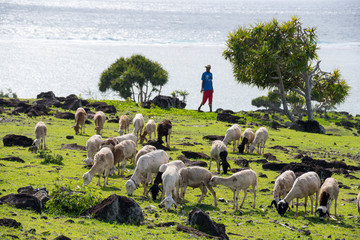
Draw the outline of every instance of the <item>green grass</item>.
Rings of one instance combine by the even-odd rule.
[[[304,207],[299,205],[299,216],[294,218],[294,209],[283,217],[278,216],[276,210],[268,207],[272,199],[273,182],[278,172],[262,170],[262,164],[250,163],[250,168],[256,172],[265,174],[268,178],[258,178],[256,205],[255,209],[251,208],[253,193],[249,192],[243,208],[239,211],[232,210],[232,192],[224,186],[215,186],[217,198],[224,198],[226,202],[218,202],[218,207],[213,207],[213,198],[209,192],[201,205],[196,204],[200,195],[200,189],[187,188],[186,203],[176,210],[168,212],[158,207],[160,200],[154,201],[141,198],[142,188],[135,190],[133,198],[143,209],[145,216],[145,224],[138,226],[108,223],[64,213],[54,215],[45,210],[41,215],[29,210],[21,210],[5,205],[0,205],[0,216],[14,219],[22,223],[22,227],[18,229],[0,227],[0,239],[12,239],[11,235],[17,236],[21,239],[33,238],[40,239],[53,239],[62,233],[72,239],[190,239],[199,237],[185,233],[176,231],[176,226],[157,228],[146,228],[151,224],[174,221],[184,225],[189,212],[196,206],[205,210],[214,221],[225,224],[230,239],[292,239],[296,238],[319,239],[331,235],[330,239],[355,239],[360,237],[360,223],[355,204],[350,202],[359,192],[360,180],[347,178],[343,175],[332,176],[351,189],[341,189],[338,201],[338,219],[322,222],[308,212],[304,217]],[[94,124],[86,125],[86,135],[75,135],[72,127],[75,121],[58,119],[52,116],[28,118],[24,115],[15,116],[6,114],[0,115],[0,137],[10,134],[19,134],[34,138],[34,125],[41,120],[47,124],[48,136],[46,137],[47,153],[56,158],[57,154],[63,157],[62,161],[63,165],[53,164],[43,164],[44,159],[22,147],[5,147],[0,142],[0,157],[16,156],[22,158],[26,163],[0,161],[0,196],[16,193],[18,188],[30,185],[35,188],[45,187],[52,193],[60,186],[67,186],[74,190],[84,190],[105,198],[112,194],[126,195],[125,183],[127,179],[114,175],[109,178],[109,185],[104,188],[96,186],[96,178],[85,188],[82,182],[82,174],[89,170],[84,167],[85,151],[61,150],[62,144],[74,143],[85,146],[87,139],[95,133]],[[359,166],[360,141],[355,131],[350,131],[335,125],[337,121],[348,120],[341,115],[330,114],[331,120],[317,119],[331,135],[310,134],[282,128],[278,130],[268,127],[270,138],[267,142],[265,152],[275,155],[279,162],[300,162],[291,158],[291,156],[302,153],[316,159],[345,161],[347,164]],[[114,104],[118,111],[117,115],[128,114],[131,118],[138,112],[143,114],[146,121],[151,117],[157,122],[167,118],[173,122],[173,132],[171,140],[171,149],[168,153],[171,160],[175,160],[185,150],[200,152],[210,155],[211,142],[203,139],[204,135],[224,135],[230,123],[216,121],[216,113],[199,113],[195,111],[174,109],[164,110],[159,108],[143,109],[131,102],[105,101],[109,104]],[[230,163],[233,168],[239,167],[234,164],[234,160],[242,158],[252,161],[265,158],[257,154],[251,155],[247,154],[241,155],[232,152],[232,146],[228,146]],[[255,112],[247,114],[239,113],[246,120],[246,124],[241,124],[243,131],[252,121],[264,126],[269,124],[255,117],[262,114]],[[106,122],[103,137],[117,136],[118,124]],[[280,226],[277,222],[287,224],[295,229],[309,230],[311,234],[307,236],[303,233]],[[269,148],[278,145],[288,148],[288,152]],[[133,173],[133,166],[128,164],[125,174],[127,176]],[[352,172],[351,175],[360,178],[360,172]],[[155,209],[156,214],[144,208],[149,207]],[[181,143],[193,143],[195,146],[185,146]],[[75,137],[71,140],[65,139],[69,134]],[[212,164],[212,172],[216,171],[216,164]],[[65,110],[53,109],[52,113]],[[285,117],[276,115],[286,121]],[[244,193],[240,193],[240,201]],[[333,205],[330,212],[334,213]],[[6,109],[8,113],[12,109]],[[115,117],[107,114],[110,118]]]

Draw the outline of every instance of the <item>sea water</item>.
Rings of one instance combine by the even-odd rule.
[[[186,99],[188,109],[196,109],[201,102],[200,78],[206,64],[211,64],[214,77],[214,108],[231,109],[235,111],[257,109],[250,104],[252,99],[268,93],[250,86],[238,84],[233,77],[231,64],[222,57],[228,34],[240,26],[247,26],[277,18],[281,22],[295,15],[301,18],[304,27],[317,27],[321,68],[326,71],[331,71],[338,67],[343,77],[351,87],[350,95],[345,102],[336,108],[340,111],[347,111],[353,114],[359,113],[360,91],[359,73],[360,65],[360,1],[356,0],[337,1],[333,0],[296,0],[292,1],[246,0],[182,0],[178,1],[168,0],[114,0],[110,1],[94,0],[81,1],[75,0],[0,0],[0,90],[11,89],[23,98],[34,98],[39,92],[52,90],[57,96],[66,96],[73,93],[86,97],[120,99],[115,93],[101,94],[98,89],[100,74],[118,58],[140,53],[152,60],[159,62],[169,74],[169,80],[162,90],[162,94],[169,95],[176,90],[186,90],[189,94]],[[207,110],[205,105],[202,110]]]

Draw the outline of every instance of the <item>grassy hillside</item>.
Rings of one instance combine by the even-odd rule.
[[[322,221],[308,213],[304,217],[304,207],[299,205],[299,217],[294,217],[295,209],[280,218],[275,209],[268,207],[272,200],[273,181],[279,173],[262,169],[262,164],[252,162],[249,167],[259,175],[266,175],[266,177],[258,177],[257,197],[255,209],[251,208],[253,201],[253,193],[249,192],[243,208],[239,211],[232,210],[232,191],[222,186],[214,187],[218,198],[224,198],[224,202],[218,202],[218,207],[214,207],[210,192],[201,205],[196,204],[201,193],[199,189],[188,188],[186,194],[186,203],[176,210],[168,212],[159,207],[160,200],[144,199],[142,195],[142,188],[135,190],[133,198],[141,207],[145,215],[145,222],[140,226],[126,225],[102,222],[97,220],[80,217],[76,217],[72,214],[53,214],[45,210],[41,215],[29,210],[21,210],[5,205],[0,205],[0,216],[15,219],[23,225],[20,229],[0,227],[0,239],[12,239],[14,235],[22,239],[52,239],[62,234],[73,239],[186,239],[199,238],[194,235],[176,231],[176,226],[148,228],[149,225],[173,221],[184,225],[189,212],[196,206],[206,211],[214,221],[225,224],[227,233],[230,239],[292,239],[296,238],[317,239],[323,238],[336,239],[355,239],[360,237],[360,224],[354,199],[360,190],[360,172],[351,172],[352,179],[341,174],[332,175],[346,188],[341,188],[338,200],[338,215],[336,219]],[[85,191],[101,198],[114,194],[126,196],[125,182],[129,179],[114,175],[109,178],[109,185],[104,188],[96,186],[96,178],[87,186],[83,187],[82,176],[88,170],[82,161],[86,158],[86,151],[60,149],[63,144],[74,143],[85,146],[87,139],[95,133],[93,121],[91,125],[86,125],[86,135],[75,135],[73,128],[74,121],[55,118],[54,114],[62,109],[53,108],[50,116],[29,118],[24,115],[10,115],[11,109],[0,115],[0,139],[9,134],[21,134],[34,139],[34,126],[40,120],[46,122],[48,133],[46,140],[47,153],[53,156],[59,155],[63,156],[63,165],[51,164],[44,164],[38,153],[33,153],[22,147],[5,147],[0,142],[0,158],[14,156],[22,158],[26,163],[11,162],[0,160],[0,197],[12,193],[16,193],[18,188],[30,185],[35,188],[44,187],[52,193],[58,186],[65,186],[73,190]],[[334,124],[346,118],[342,115],[332,114],[330,120],[317,119],[326,129],[328,134],[324,135],[299,132],[284,128],[274,129],[268,126],[270,138],[266,144],[265,153],[270,153],[278,159],[274,162],[300,162],[290,157],[301,153],[317,159],[344,161],[350,165],[358,166],[360,162],[360,141],[355,130],[347,130]],[[171,151],[167,152],[171,160],[175,160],[184,150],[204,153],[210,155],[211,142],[203,139],[204,135],[224,135],[230,123],[216,121],[216,113],[200,113],[190,110],[163,110],[156,107],[149,109],[142,109],[132,102],[106,101],[116,107],[118,116],[127,113],[131,119],[137,113],[143,113],[146,122],[151,117],[158,123],[166,117],[173,122],[173,133],[171,139]],[[241,125],[243,130],[247,127],[251,127],[255,130],[270,123],[258,119],[260,112],[238,114],[243,118]],[[241,168],[233,162],[238,159],[257,160],[265,158],[256,154],[241,155],[232,152],[232,146],[228,145],[230,163],[233,168]],[[117,136],[118,124],[106,122],[102,138]],[[127,177],[133,173],[134,167],[128,163],[125,174]],[[278,145],[284,147],[289,151],[270,148]],[[311,231],[309,236],[298,229]],[[212,172],[216,173],[216,164],[212,164]],[[66,136],[74,136],[74,139],[67,140]],[[334,213],[333,205],[329,213]],[[106,114],[110,119],[116,117]],[[243,196],[241,192],[239,202]]]

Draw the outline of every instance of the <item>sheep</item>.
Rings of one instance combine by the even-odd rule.
[[[220,166],[222,163],[224,174],[228,174],[227,173],[228,168],[231,168],[229,163],[227,161],[227,154],[228,156],[227,148],[223,141],[218,140],[214,140],[216,141],[213,141],[212,146],[210,151],[211,159],[210,157],[209,171],[211,168],[211,163],[212,159],[215,159],[216,160],[217,168],[218,173],[220,173]],[[220,162],[221,160],[221,164]]]
[[[167,210],[169,211],[172,205],[174,204],[176,209],[177,208],[177,204],[179,192],[179,186],[180,176],[177,167],[174,165],[168,165],[164,173],[162,175],[162,179],[163,187],[165,194],[165,198],[161,201],[160,205],[164,204]]]
[[[275,208],[277,208],[277,204],[282,197],[283,199],[290,190],[291,189],[296,178],[296,177],[295,173],[291,170],[287,170],[277,177],[274,185],[273,192],[273,201],[272,201],[270,206],[275,205]]]
[[[143,184],[144,188],[143,196],[147,196],[148,192],[147,191],[147,186],[151,179],[153,173],[157,174],[158,171],[161,164],[168,163],[170,158],[164,150],[155,150],[144,155],[139,158],[137,165],[134,172],[132,176],[125,184],[126,189],[128,196],[132,196],[135,189],[139,186],[140,182]]]
[[[285,197],[285,198],[279,201],[277,206],[277,210],[279,214],[283,216],[288,208],[291,201],[296,197],[296,211],[295,216],[299,215],[298,214],[298,202],[299,198],[305,198],[305,215],[306,213],[307,197],[310,196],[311,202],[311,214],[313,214],[313,194],[316,194],[315,208],[317,208],[317,204],[318,198],[321,182],[319,177],[316,172],[311,171],[306,173],[305,173],[296,179],[289,193]]]
[[[95,154],[99,151],[100,147],[103,142],[103,140],[101,136],[99,135],[94,135],[88,139],[86,143],[87,154],[87,158],[83,161],[87,164],[85,165],[89,165],[93,164],[93,158]]]
[[[128,132],[129,134],[129,129],[130,121],[127,115],[122,115],[119,120],[119,128],[118,132],[120,136],[124,135],[124,133]]]
[[[47,128],[44,122],[40,121],[36,124],[36,125],[34,129],[35,133],[35,140],[33,141],[33,145],[37,148],[45,149],[46,147],[45,141],[45,137],[47,133]]]
[[[103,126],[106,120],[106,116],[105,115],[102,111],[98,111],[94,116],[94,118],[96,134],[101,135],[102,135],[102,132]]]
[[[250,154],[252,154],[256,146],[257,146],[256,152],[257,150],[258,154],[263,154],[264,152],[265,144],[269,136],[268,131],[265,127],[260,127],[255,133],[255,137],[253,142],[250,146]],[[262,152],[261,150],[262,148]]]
[[[246,128],[242,134],[241,137],[242,142],[241,143],[238,147],[239,153],[241,154],[245,153],[244,152],[245,149],[245,152],[249,152],[249,147],[251,143],[252,145],[253,139],[254,141],[255,136],[251,128]]]
[[[142,130],[145,124],[144,119],[142,114],[138,113],[139,114],[136,114],[133,120],[134,129],[133,130],[133,134],[138,137],[141,136],[142,132]]]
[[[167,147],[170,148],[170,138],[172,131],[172,124],[170,120],[166,119],[163,120],[163,121],[158,124],[157,128],[158,138],[158,142],[162,144],[163,143],[162,137],[165,136],[166,142]]]
[[[87,118],[87,116],[86,112],[83,108],[79,108],[76,110],[75,117],[76,125],[71,128],[75,128],[74,129],[77,136],[79,133],[80,128],[81,130],[81,136],[83,133],[83,127],[84,129],[84,135],[85,133],[85,122]]]
[[[319,204],[319,208],[314,212],[317,213],[318,211],[320,220],[323,220],[326,215],[330,218],[330,213],[329,213],[332,201],[335,200],[335,218],[337,215],[337,211],[336,213],[337,205],[337,200],[339,192],[339,186],[337,180],[333,178],[327,178],[323,184],[322,185],[320,191]]]
[[[145,141],[143,140],[147,141],[146,136],[147,135],[149,135],[149,140],[151,140],[151,136],[153,132],[154,134],[154,138],[156,138],[156,124],[154,120],[152,119],[151,119],[146,123],[143,134],[140,137],[140,144],[141,144]]]
[[[180,186],[181,190],[180,197],[182,200],[183,204],[185,200],[185,195],[186,189],[188,186],[194,188],[200,188],[202,193],[202,194],[198,202],[200,204],[202,200],[206,195],[207,191],[207,187],[209,189],[212,194],[214,199],[214,204],[216,208],[217,204],[217,201],[215,192],[210,184],[210,180],[212,176],[212,174],[206,169],[201,167],[195,166],[194,167],[184,168],[183,168],[179,170],[180,178]]]
[[[94,175],[98,174],[99,178],[98,179],[97,185],[100,186],[100,179],[103,174],[105,178],[104,181],[104,188],[108,182],[108,178],[111,167],[113,167],[114,163],[114,159],[112,151],[108,148],[101,148],[99,152],[95,154],[94,160],[94,164],[89,171],[83,174],[83,181],[85,185],[88,185],[91,181]]]
[[[110,137],[108,138],[102,142],[100,148],[102,148],[106,147],[110,148],[113,153],[114,151],[115,144],[116,145],[119,143],[117,139],[114,137]]]
[[[162,175],[166,170],[168,166],[175,166],[177,170],[180,170],[181,168],[185,168],[185,165],[183,161],[179,160],[176,160],[165,164],[163,164],[159,167],[159,171],[156,176],[153,184],[149,189],[150,192],[153,200],[156,200],[157,195],[159,191],[161,191],[159,184],[161,183]],[[162,194],[161,199],[163,199],[164,193],[163,191]]]
[[[240,145],[239,144],[239,142],[241,135],[241,129],[239,125],[238,124],[234,124],[229,128],[227,130],[225,136],[223,140],[224,144],[226,145],[232,141],[233,143],[233,152],[237,151],[236,150],[236,146]]]
[[[124,176],[124,172],[126,165],[126,160],[130,158],[132,163],[132,159],[135,157],[136,153],[136,144],[134,141],[130,140],[126,140],[117,144],[114,148],[114,167],[117,163],[118,165],[118,175],[120,175],[120,171],[119,166],[120,162],[122,163],[121,166],[121,176]]]
[[[137,144],[138,139],[137,136],[133,133],[130,133],[120,136],[114,138],[118,141],[116,142],[119,143],[126,140],[131,140],[135,142],[136,146],[137,149],[138,143]],[[132,163],[132,159],[131,162],[129,163]]]
[[[360,213],[360,192],[357,197],[357,202],[356,200],[357,204],[357,208],[359,215]]]
[[[135,157],[134,164],[135,168],[139,158],[143,155],[149,152],[156,150],[156,147],[155,147],[151,145],[145,145],[143,148],[138,151]]]

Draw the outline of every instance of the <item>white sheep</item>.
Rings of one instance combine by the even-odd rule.
[[[357,208],[359,215],[360,213],[360,192],[357,197],[357,202],[356,200],[357,204]]]
[[[295,173],[291,170],[287,170],[277,177],[274,185],[273,192],[273,200],[271,203],[271,207],[274,203],[276,209],[278,203],[280,199],[284,198],[291,189],[296,178],[296,177]]]
[[[256,173],[253,170],[247,169],[249,170],[244,170],[236,173],[229,177],[222,177],[216,176],[212,177],[210,181],[210,185],[215,186],[219,184],[223,185],[229,188],[233,191],[233,208],[237,210],[238,210],[238,198],[240,190],[244,190],[244,196],[242,201],[240,205],[240,209],[242,207],[244,202],[247,195],[247,190],[251,185],[253,190],[254,196],[254,201],[252,205],[253,208],[255,208],[256,196],[257,177]]]
[[[132,133],[130,133],[120,136],[114,138],[118,141],[116,142],[119,143],[126,140],[131,140],[135,142],[137,147],[137,143],[138,139],[136,135]]]
[[[167,165],[165,172],[162,174],[163,192],[165,192],[165,198],[161,201],[160,205],[164,204],[167,210],[169,211],[172,205],[174,204],[176,209],[177,208],[177,204],[179,192],[179,188],[180,176],[177,167],[174,165],[169,165],[168,167]]]
[[[265,144],[267,140],[269,137],[268,130],[265,128],[267,127],[260,127],[255,133],[255,137],[253,142],[250,146],[250,154],[252,154],[255,148],[256,147],[257,147],[256,152],[257,150],[258,154],[263,154],[264,152]]]
[[[213,196],[214,200],[214,205],[217,206],[217,201],[215,192],[210,184],[210,179],[212,178],[212,174],[206,169],[201,167],[195,166],[194,167],[184,168],[183,168],[179,170],[180,178],[180,186],[181,190],[180,197],[182,200],[183,204],[185,200],[185,195],[186,189],[188,186],[194,188],[200,188],[202,193],[202,194],[198,202],[200,204],[203,199],[206,195],[207,191],[207,189],[209,189]]]
[[[154,120],[152,119],[151,119],[146,123],[143,134],[140,137],[140,144],[141,144],[145,141],[147,141],[146,135],[149,135],[149,140],[151,140],[151,135],[154,134],[154,138],[156,138],[156,124]]]
[[[36,125],[34,129],[35,131],[35,140],[33,141],[33,145],[35,145],[39,150],[39,148],[44,149],[46,148],[45,139],[45,138],[47,134],[47,128],[44,122],[40,121],[36,124]]]
[[[145,124],[143,116],[141,113],[137,113],[139,114],[136,114],[133,120],[134,129],[133,130],[133,134],[137,136],[137,137],[141,136],[142,132],[142,130]]]
[[[108,182],[108,178],[110,171],[114,164],[114,159],[113,154],[110,148],[101,148],[99,152],[95,154],[94,160],[94,164],[89,171],[83,174],[83,180],[85,185],[89,184],[95,174],[98,174],[99,178],[98,179],[97,185],[100,186],[100,178],[104,175],[105,179],[104,180],[104,188]]]
[[[103,142],[103,140],[101,136],[99,135],[94,135],[88,139],[86,143],[87,154],[87,158],[83,161],[87,164],[85,165],[89,165],[93,164],[93,160],[95,155],[100,149],[101,145]]]
[[[335,218],[337,215],[337,210],[336,212],[337,206],[337,200],[339,192],[339,185],[336,179],[332,178],[327,178],[323,184],[322,185],[320,191],[319,204],[319,208],[315,211],[319,213],[320,220],[323,220],[326,215],[329,217],[330,215],[329,211],[333,200],[335,200],[334,209],[335,207]]]
[[[249,152],[249,147],[252,143],[254,141],[255,135],[252,129],[250,128],[246,128],[242,134],[241,137],[242,142],[241,143],[238,147],[240,155],[241,154],[243,154],[245,149],[246,154],[247,153]]]
[[[129,129],[130,121],[127,115],[122,115],[119,120],[119,128],[118,132],[120,136],[124,135],[124,133],[128,132],[129,134]]]
[[[94,116],[94,118],[96,134],[101,135],[102,135],[102,131],[104,124],[106,120],[106,116],[102,111],[98,111]]]
[[[140,157],[145,154],[152,151],[156,150],[156,147],[155,147],[151,145],[145,145],[143,148],[138,151],[135,157],[134,164],[135,168],[137,163],[137,162]]]
[[[136,144],[134,141],[130,140],[125,140],[115,145],[114,150],[114,167],[117,163],[118,165],[118,175],[120,175],[120,170],[119,165],[121,161],[121,176],[124,176],[124,173],[126,165],[127,159],[131,159],[131,163],[132,161],[136,154]]]
[[[85,133],[85,122],[87,118],[87,116],[86,111],[82,108],[78,108],[75,113],[75,119],[76,125],[71,128],[74,128],[76,135],[79,134],[79,130],[81,129],[81,136],[83,133],[83,128],[84,130],[84,135]]]
[[[152,174],[157,174],[159,170],[160,165],[169,162],[169,157],[164,150],[155,150],[144,155],[139,158],[137,165],[133,174],[131,178],[127,181],[125,185],[126,189],[128,195],[131,196],[136,188],[142,183],[144,187],[143,195],[147,197],[147,188],[148,184],[151,180]]]
[[[172,131],[172,124],[170,120],[168,119],[164,119],[163,121],[159,123],[157,127],[158,139],[157,141],[162,144],[163,142],[162,137],[165,136],[166,144],[169,149],[170,147],[170,139]]]
[[[227,161],[227,154],[228,156],[227,148],[224,142],[219,140],[214,140],[216,141],[213,141],[210,152],[211,157],[210,159],[209,170],[211,169],[211,165],[212,159],[215,159],[216,160],[217,168],[218,173],[220,173],[220,162],[222,163],[224,172],[226,175],[228,167],[230,166]]]
[[[224,144],[226,145],[232,141],[233,143],[233,152],[237,151],[236,150],[236,148],[239,144],[239,142],[241,135],[241,129],[239,125],[238,124],[234,124],[229,128],[227,130],[225,136],[223,140]]]
[[[284,199],[279,201],[277,206],[277,210],[280,215],[284,215],[289,206],[290,201],[296,198],[296,212],[295,216],[299,215],[298,214],[298,202],[299,198],[305,198],[305,215],[306,213],[307,197],[309,196],[311,200],[311,214],[313,214],[313,194],[316,194],[315,208],[317,208],[317,204],[320,188],[321,182],[319,177],[317,173],[311,171],[306,173],[305,173],[296,179],[289,193],[285,197]]]

